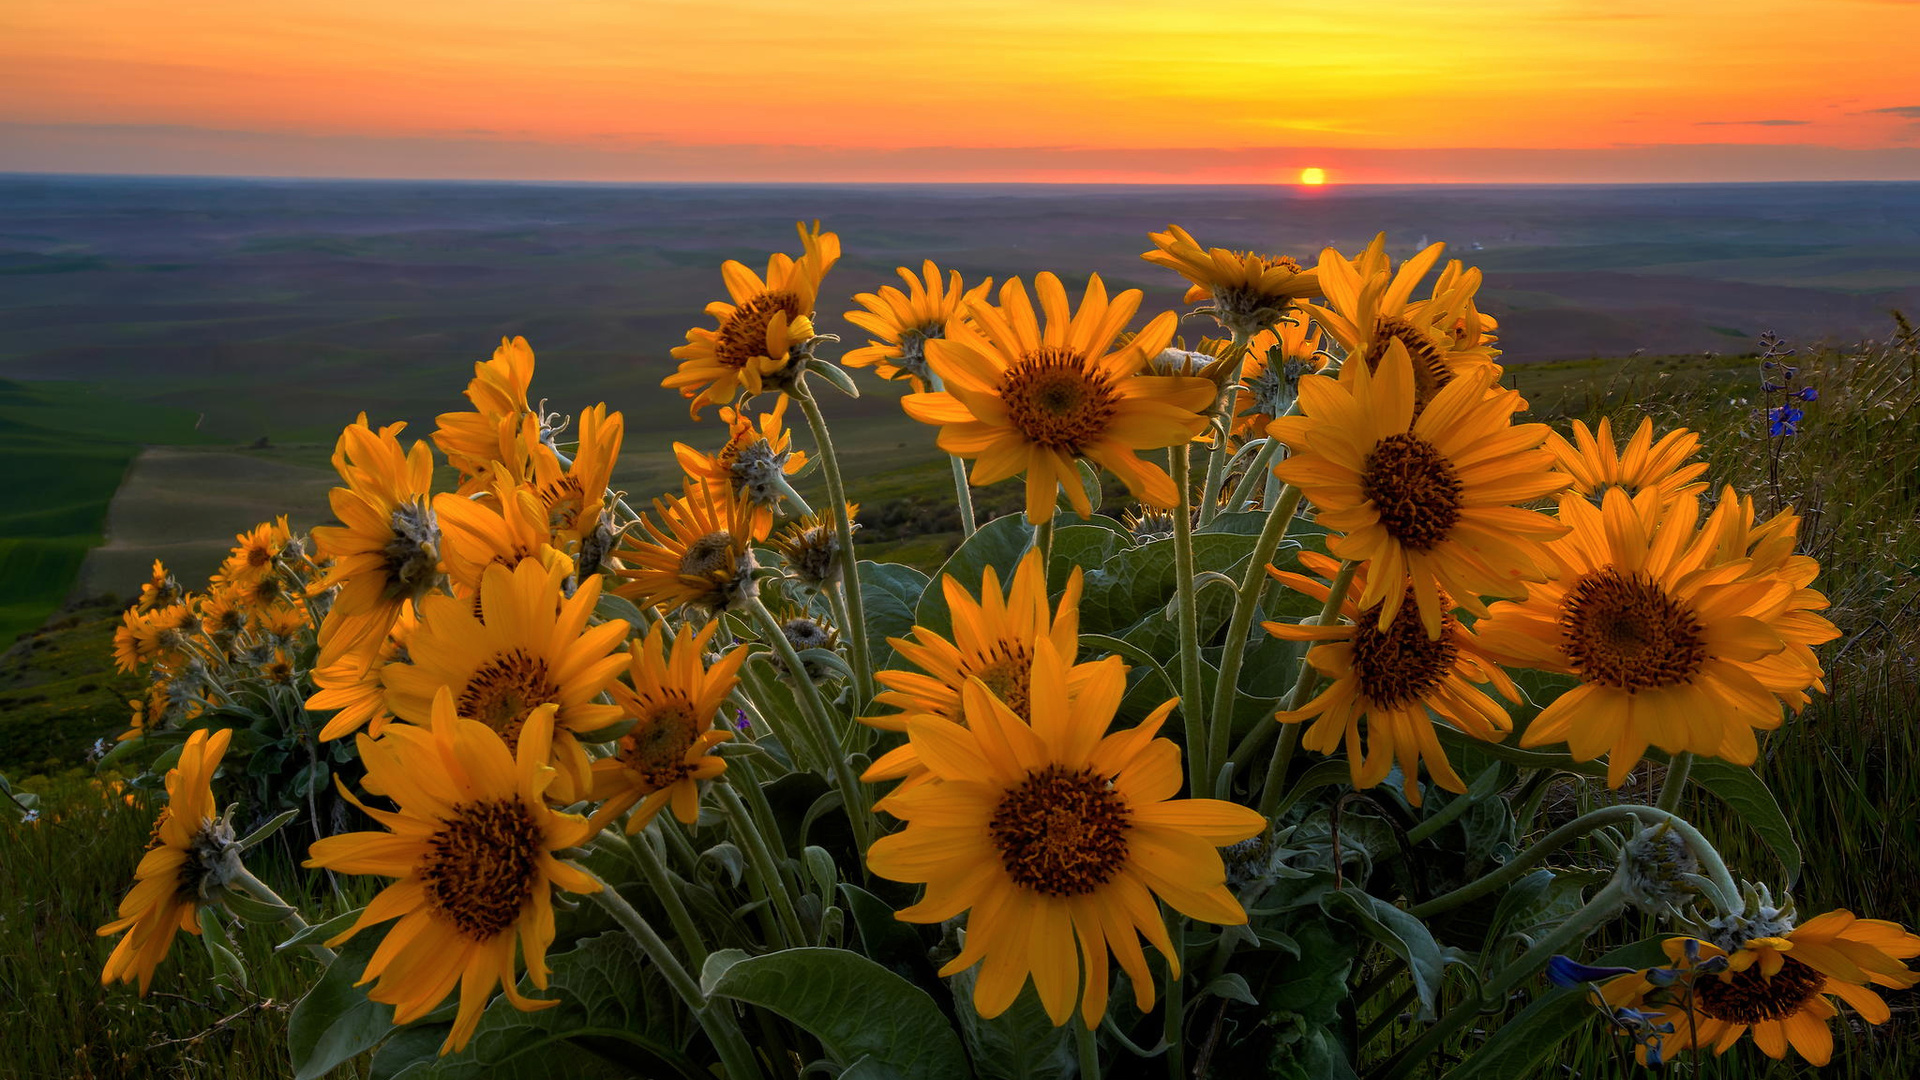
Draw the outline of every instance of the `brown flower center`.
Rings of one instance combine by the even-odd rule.
[[[1012,426],[1033,443],[1074,454],[1107,432],[1117,407],[1117,397],[1108,378],[1088,368],[1082,355],[1067,349],[1042,346],[1005,372],[1000,389]]]
[[[552,480],[538,490],[538,496],[548,515],[550,527],[556,530],[573,531],[585,509],[586,501],[584,490],[579,479],[572,475],[565,475]]]
[[[542,850],[542,831],[527,808],[515,798],[458,804],[429,841],[424,863],[418,867],[429,906],[470,940],[485,941],[511,928],[531,901],[540,879],[539,860]]]
[[[1764,975],[1757,964],[1724,980],[1718,977],[1702,977],[1694,984],[1694,1001],[1700,1013],[1711,1018],[1738,1024],[1751,1024],[1782,1019],[1795,1014],[1818,995],[1826,977],[1806,964],[1788,956],[1777,974],[1770,978]]]
[[[516,647],[495,657],[474,671],[467,681],[458,701],[458,715],[481,721],[500,734],[510,751],[517,752],[517,738],[522,725],[534,709],[543,704],[559,702],[560,688],[552,681],[546,661]]]
[[[1374,372],[1386,354],[1391,341],[1400,340],[1411,358],[1415,385],[1415,410],[1416,416],[1454,376],[1442,350],[1424,331],[1402,316],[1388,315],[1379,318],[1364,354],[1370,372]]]
[[[1070,770],[1051,764],[1007,791],[990,821],[989,832],[1009,876],[1016,883],[1048,896],[1060,898],[1089,894],[1113,878],[1127,859],[1130,812],[1120,796],[1090,769]]]
[[[1562,601],[1559,618],[1563,649],[1582,680],[1632,692],[1689,682],[1707,659],[1705,634],[1698,617],[1643,573],[1625,573],[1612,566],[1583,575]]]
[[[1380,440],[1364,461],[1361,483],[1363,495],[1374,503],[1383,527],[1400,544],[1415,551],[1427,552],[1446,539],[1460,516],[1462,486],[1451,462],[1436,447],[1411,433],[1390,435]]]
[[[683,779],[690,768],[685,762],[686,753],[693,746],[698,734],[698,727],[691,702],[677,692],[654,704],[649,712],[639,718],[634,728],[619,740],[619,755],[625,765],[641,775],[652,790],[661,790]]]
[[[790,326],[802,316],[799,296],[791,291],[764,292],[737,308],[719,329],[715,349],[718,362],[729,368],[743,370],[752,359],[767,355],[766,335],[769,323],[776,313],[785,312]]]
[[[1023,720],[1030,720],[1031,656],[1021,643],[1003,641],[976,667],[961,666],[962,677],[978,677],[998,699]]]
[[[1383,604],[1362,611],[1352,639],[1352,669],[1364,695],[1375,703],[1390,707],[1423,700],[1451,672],[1459,650],[1452,634],[1453,616],[1443,611],[1441,637],[1430,641],[1422,621],[1412,613],[1418,609],[1412,591],[1408,588],[1401,612],[1384,632],[1377,628]]]

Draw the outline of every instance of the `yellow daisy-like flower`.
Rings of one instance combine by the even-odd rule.
[[[123,613],[121,626],[116,629],[114,637],[114,658],[119,671],[131,673],[150,663],[165,668],[175,667],[185,659],[185,636],[197,621],[193,611],[196,600],[188,593],[182,602],[151,610],[142,615],[132,608]]]
[[[1310,750],[1329,755],[1345,744],[1353,787],[1366,788],[1381,784],[1397,761],[1401,770],[1404,796],[1416,807],[1423,803],[1417,778],[1423,761],[1435,784],[1458,794],[1467,790],[1439,743],[1429,714],[1482,741],[1499,741],[1512,726],[1505,708],[1474,685],[1490,683],[1512,703],[1521,700],[1517,689],[1501,668],[1482,652],[1472,632],[1447,612],[1442,613],[1442,635],[1431,640],[1415,620],[1398,618],[1385,630],[1379,629],[1377,613],[1354,604],[1351,591],[1342,608],[1349,624],[1330,626],[1264,623],[1267,632],[1285,640],[1327,642],[1309,649],[1307,662],[1334,681],[1317,697],[1298,710],[1277,712],[1276,719],[1289,723],[1313,721],[1301,744]],[[1325,582],[1268,567],[1272,577],[1324,603],[1331,591]],[[1337,571],[1337,562],[1313,553],[1301,553],[1301,563],[1329,581]],[[1352,588],[1364,592],[1363,576],[1356,572]]]
[[[1157,249],[1141,254],[1145,261],[1177,271],[1192,284],[1184,298],[1188,304],[1211,298],[1216,319],[1229,330],[1251,336],[1279,321],[1294,302],[1320,293],[1319,273],[1305,269],[1291,257],[1232,251],[1222,248],[1203,249],[1182,227],[1169,224],[1167,232],[1148,234]]]
[[[1710,534],[1697,534],[1698,503],[1688,498],[1663,506],[1652,491],[1632,499],[1617,489],[1608,491],[1600,508],[1578,497],[1562,498],[1559,515],[1572,531],[1546,548],[1557,570],[1554,580],[1533,587],[1524,602],[1497,602],[1475,628],[1487,653],[1506,664],[1573,674],[1581,681],[1544,709],[1521,737],[1524,748],[1564,742],[1578,761],[1609,754],[1609,786],[1620,786],[1651,744],[1671,753],[1692,752],[1752,765],[1758,751],[1753,730],[1778,727],[1782,711],[1755,664],[1786,647],[1774,624],[1796,591],[1791,579],[1778,573],[1750,577],[1747,559],[1717,559]]]
[[[1376,370],[1396,342],[1413,362],[1416,411],[1424,408],[1444,386],[1465,373],[1486,373],[1486,384],[1496,383],[1503,371],[1483,348],[1455,349],[1454,325],[1464,315],[1479,280],[1477,275],[1458,274],[1448,280],[1449,291],[1419,302],[1412,301],[1413,290],[1437,260],[1445,245],[1435,243],[1401,265],[1398,273],[1389,273],[1382,233],[1364,255],[1351,261],[1330,248],[1321,253],[1318,276],[1329,306],[1305,305],[1312,316],[1345,351],[1341,379],[1352,379],[1361,369]]]
[[[99,928],[100,937],[125,931],[102,969],[101,984],[137,981],[142,997],[148,992],[155,969],[168,953],[177,929],[199,935],[198,911],[208,889],[218,884],[199,849],[223,853],[233,839],[231,829],[221,825],[210,783],[232,738],[229,728],[210,733],[203,729],[191,733],[174,768],[164,778],[169,800],[155,825],[153,842],[135,870],[136,883],[118,907],[119,918]]]
[[[1328,366],[1329,358],[1321,349],[1321,331],[1304,317],[1283,321],[1255,336],[1243,357],[1234,402],[1233,433],[1242,439],[1264,435],[1267,424],[1290,411],[1297,399],[1299,380],[1306,375],[1320,373]]]
[[[1920,975],[1904,962],[1920,955],[1920,938],[1891,921],[1860,919],[1844,909],[1823,914],[1779,935],[1750,939],[1728,948],[1700,939],[1672,938],[1662,945],[1683,981],[1649,980],[1647,970],[1619,975],[1602,984],[1599,995],[1607,1006],[1645,1011],[1654,1027],[1671,1025],[1671,1031],[1657,1036],[1662,1057],[1681,1051],[1710,1047],[1722,1055],[1749,1031],[1760,1051],[1777,1060],[1783,1059],[1789,1046],[1814,1067],[1828,1065],[1834,1048],[1829,1022],[1838,1012],[1828,997],[1839,998],[1870,1024],[1882,1024],[1892,1016],[1887,1005],[1870,986],[1906,989],[1920,982]],[[1649,1058],[1644,1044],[1637,1051],[1643,1064]]]
[[[1177,505],[1179,494],[1165,471],[1136,457],[1136,451],[1182,445],[1203,430],[1219,389],[1210,381],[1199,377],[1142,375],[1143,368],[1170,342],[1177,319],[1171,312],[1161,314],[1123,346],[1109,351],[1140,304],[1141,291],[1127,290],[1110,300],[1097,274],[1092,276],[1077,310],[1072,310],[1058,277],[1044,272],[1034,278],[1044,328],[1019,278],[1010,279],[1001,290],[999,308],[973,302],[970,324],[949,327],[949,337],[926,342],[927,358],[946,391],[905,396],[902,406],[914,419],[941,427],[937,445],[948,453],[975,460],[970,482],[983,486],[1026,472],[1028,519],[1036,524],[1052,519],[1057,489],[1064,485],[1071,505],[1085,519],[1093,512],[1074,461],[1083,458],[1106,468],[1124,481],[1136,499],[1163,507]]]
[[[711,302],[705,312],[720,323],[716,329],[692,328],[686,332],[687,344],[674,348],[670,354],[681,362],[679,369],[661,382],[693,400],[690,411],[696,419],[704,405],[731,404],[742,391],[751,396],[770,388],[767,383],[785,375],[796,349],[816,337],[812,317],[821,280],[840,256],[840,241],[834,233],[821,233],[817,220],[810,231],[804,223],[797,227],[805,253],[797,260],[781,252],[770,256],[764,281],[745,265],[732,259],[723,264],[722,275],[733,303]]]
[[[224,583],[216,583],[197,605],[197,614],[201,631],[209,638],[223,638],[229,641],[246,627],[249,612],[238,603],[231,589]]]
[[[832,516],[817,512],[805,515],[791,522],[770,539],[769,546],[780,555],[791,578],[809,588],[820,589],[841,578],[843,568],[837,531]],[[845,512],[851,531],[859,531],[860,525],[856,519],[860,504],[846,503]]]
[[[443,540],[441,553],[453,593],[466,598],[477,593],[486,567],[497,565],[512,569],[525,560],[542,554],[557,555],[552,548],[548,513],[536,489],[501,473],[494,477],[488,500],[479,500],[448,492],[435,496],[433,506]]]
[[[381,676],[388,665],[405,662],[408,643],[417,624],[417,617],[411,608],[403,608],[377,653],[349,653],[330,666],[313,669],[311,675],[317,691],[306,700],[305,706],[312,711],[336,710],[318,735],[321,742],[337,739],[366,727],[369,733],[378,738],[393,715],[387,704],[385,685]]]
[[[433,467],[431,452],[424,440],[403,451],[396,436],[405,424],[393,424],[373,432],[363,415],[344,430],[333,455],[333,464],[347,485],[330,491],[330,507],[342,526],[319,526],[310,531],[317,553],[333,560],[315,590],[340,589],[319,631],[320,653],[315,667],[330,666],[348,652],[376,650],[404,605],[418,599],[434,588],[440,578],[440,531],[429,501]]]
[[[723,405],[719,417],[730,427],[727,442],[711,457],[683,443],[673,443],[674,454],[687,476],[725,492],[743,488],[752,509],[752,537],[759,541],[771,535],[774,512],[790,490],[783,477],[797,474],[809,461],[805,452],[792,450],[792,433],[783,426],[788,398],[781,397],[771,410],[754,417]]]
[[[991,277],[964,291],[960,273],[952,271],[944,287],[938,267],[932,260],[924,260],[920,278],[904,266],[896,269],[909,288],[905,294],[893,286],[882,286],[877,293],[859,293],[853,299],[866,310],[845,312],[845,319],[874,335],[868,346],[850,351],[840,362],[847,367],[871,367],[885,380],[906,378],[919,393],[929,389],[930,370],[925,362],[925,342],[946,337],[950,325],[964,318],[968,303],[985,301],[992,284]]]
[[[630,581],[612,590],[616,595],[671,611],[687,605],[714,613],[733,606],[750,583],[754,564],[750,549],[752,514],[744,493],[730,496],[707,485],[688,482],[682,496],[654,500],[655,519],[642,517],[642,526],[653,539],[615,552],[628,566],[615,572]]]
[[[1572,441],[1552,431],[1545,444],[1555,455],[1557,467],[1573,478],[1571,490],[1596,501],[1610,488],[1619,488],[1631,497],[1643,491],[1654,491],[1662,503],[1701,493],[1708,485],[1699,479],[1707,470],[1706,462],[1688,461],[1699,451],[1699,435],[1681,427],[1654,439],[1652,418],[1644,418],[1623,449],[1616,446],[1610,419],[1602,417],[1591,432],[1582,421],[1572,421]]]
[[[1107,733],[1126,688],[1122,665],[1102,665],[1077,697],[1069,698],[1066,663],[1045,639],[1037,644],[1030,691],[1031,723],[1017,716],[976,679],[962,691],[964,724],[930,714],[910,720],[908,735],[937,780],[894,793],[875,807],[907,822],[905,830],[877,840],[867,852],[870,870],[892,880],[927,884],[923,900],[896,913],[903,921],[934,924],[970,911],[962,952],[940,970],[944,977],[981,963],[973,1004],[989,1019],[1007,1009],[1031,976],[1040,1000],[1056,1026],[1068,1022],[1078,997],[1082,1022],[1094,1028],[1107,1010],[1111,952],[1128,974],[1140,1009],[1152,1009],[1155,990],[1137,935],[1158,947],[1176,979],[1180,968],[1154,896],[1189,917],[1225,925],[1245,924],[1246,915],[1227,887],[1219,848],[1262,832],[1266,819],[1246,807],[1211,799],[1173,800],[1183,781],[1178,747],[1155,735],[1178,701],[1166,701],[1135,729]]]
[[[166,569],[160,559],[155,559],[152,565],[150,579],[142,584],[140,597],[134,609],[136,613],[144,614],[156,608],[168,606],[179,601],[184,594],[177,581]]]
[[[537,449],[532,458],[532,483],[546,512],[553,544],[563,550],[591,535],[600,524],[612,475],[624,439],[624,418],[620,412],[608,413],[603,403],[582,411],[578,418],[578,443],[571,462],[563,468],[556,452],[539,441],[536,423],[531,419],[523,426],[522,441]]]
[[[1785,580],[1794,590],[1783,610],[1768,621],[1784,643],[1783,651],[1754,661],[1752,669],[1758,680],[1798,714],[1810,700],[1808,689],[1825,692],[1824,671],[1812,648],[1840,637],[1840,629],[1818,613],[1830,606],[1826,595],[1810,586],[1821,569],[1816,559],[1796,553],[1799,516],[1787,509],[1760,525],[1751,496],[1739,496],[1729,485],[1702,530],[1712,537],[1715,561],[1750,559],[1748,577]]]
[[[709,752],[733,732],[713,729],[713,719],[737,681],[737,673],[748,652],[743,648],[732,648],[709,669],[702,657],[720,623],[714,620],[697,633],[683,623],[669,652],[663,623],[652,624],[644,641],[631,644],[629,670],[633,687],[616,681],[611,688],[615,700],[636,725],[619,739],[614,755],[594,762],[592,799],[606,800],[591,820],[598,829],[638,804],[625,826],[629,834],[641,832],[662,807],[671,805],[674,816],[689,826],[698,818],[699,783],[723,774],[726,762]]]
[[[464,393],[474,407],[471,411],[439,414],[432,441],[462,475],[461,493],[486,490],[501,463],[517,474],[524,451],[515,449],[523,419],[533,416],[527,397],[535,367],[535,355],[525,337],[503,338],[490,359],[474,364],[474,376]]]
[[[346,833],[314,842],[304,866],[396,878],[368,904],[350,929],[327,942],[336,946],[371,925],[398,918],[365,969],[361,984],[378,979],[368,998],[396,1006],[394,1022],[405,1025],[431,1012],[459,984],[460,1005],[441,1054],[465,1048],[496,985],[516,1008],[529,1012],[559,1004],[558,1000],[530,1000],[516,991],[516,946],[535,987],[547,987],[546,953],[555,935],[552,889],[594,893],[601,883],[554,853],[583,843],[593,833],[583,817],[551,811],[544,796],[555,775],[543,752],[553,727],[554,705],[541,706],[529,714],[517,754],[486,724],[456,717],[452,691],[442,686],[431,704],[431,728],[393,727],[379,740],[361,736],[357,747],[367,770],[365,788],[394,800],[397,811],[360,807],[389,831]]]
[[[280,515],[275,521],[262,523],[236,536],[237,544],[221,567],[220,576],[225,581],[237,583],[253,581],[272,572],[276,560],[292,538],[286,515]]]
[[[1367,584],[1357,603],[1364,609],[1378,608],[1379,625],[1385,629],[1399,613],[1408,582],[1429,639],[1439,640],[1442,629],[1442,592],[1476,616],[1485,612],[1480,597],[1522,595],[1526,584],[1546,578],[1540,542],[1566,533],[1566,526],[1520,505],[1565,488],[1568,478],[1551,470],[1552,454],[1539,448],[1549,431],[1544,424],[1511,424],[1519,396],[1511,391],[1491,392],[1489,371],[1461,373],[1416,416],[1413,364],[1396,342],[1376,371],[1352,363],[1353,377],[1307,376],[1298,384],[1304,415],[1281,417],[1268,430],[1292,449],[1292,456],[1274,471],[1315,505],[1318,521],[1342,534],[1327,538],[1328,550],[1339,558],[1367,563]]]
[[[1494,363],[1502,353],[1498,346],[1498,320],[1477,308],[1474,297],[1483,278],[1478,268],[1466,268],[1461,260],[1453,259],[1444,266],[1436,281],[1431,298],[1408,304],[1406,317],[1417,325],[1428,325],[1450,339],[1449,358],[1456,366],[1462,363]]]
[[[419,624],[406,644],[409,662],[388,663],[379,670],[389,708],[398,718],[416,724],[430,723],[433,698],[441,688],[451,688],[460,717],[479,721],[500,734],[509,749],[518,753],[527,719],[542,705],[556,705],[550,760],[559,773],[553,791],[563,802],[584,796],[591,783],[586,753],[575,735],[599,731],[621,719],[620,706],[595,704],[594,699],[612,684],[625,661],[615,649],[631,628],[617,618],[589,628],[587,622],[600,595],[600,578],[589,578],[568,598],[561,588],[568,571],[528,560],[511,569],[497,565],[486,567],[478,597],[478,616],[473,601],[435,595],[422,602]],[[549,759],[544,743],[538,749],[543,762]]]

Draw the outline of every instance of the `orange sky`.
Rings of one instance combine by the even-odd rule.
[[[1321,165],[1334,181],[1920,178],[1920,4],[1893,0],[1518,0],[1180,4],[1126,0],[958,0],[954,2],[606,0],[7,0],[0,11],[0,56],[10,76],[0,103],[0,169],[588,179],[1275,181]]]

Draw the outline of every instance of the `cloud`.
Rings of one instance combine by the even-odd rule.
[[[1869,114],[1888,114],[1906,118],[1920,120],[1920,105],[1908,105],[1879,108],[1864,111]]]
[[[1695,126],[1740,126],[1744,125],[1773,127],[1806,125],[1811,121],[1798,119],[1759,119],[1755,120],[1727,120],[1697,121]]]

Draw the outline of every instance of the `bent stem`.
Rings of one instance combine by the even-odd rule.
[[[307,930],[309,925],[294,906],[286,902],[272,889],[242,866],[236,875],[228,879],[230,884],[238,887],[252,897],[265,903],[285,908],[289,913],[281,918],[297,933]],[[324,964],[330,964],[335,958],[335,953],[322,942],[315,941],[305,947]]]
[[[752,816],[730,783],[723,780],[714,786],[717,796],[736,833],[745,845],[750,863],[765,895],[775,909],[790,948],[809,943],[778,869],[773,860],[767,844]]]
[[[750,596],[746,602],[747,609],[759,623],[771,646],[794,678],[799,690],[804,713],[814,727],[813,740],[820,748],[839,788],[857,846],[863,851],[870,845],[872,823],[864,792],[843,749],[834,724],[834,718],[813,681],[806,678],[804,665],[776,619],[757,596]],[[865,657],[864,630],[853,644],[857,659]],[[863,616],[855,606],[852,613],[856,620]],[[857,594],[857,587],[850,590],[849,602]]]
[[[704,940],[680,896],[677,884],[660,855],[645,835],[634,836],[616,828],[611,830],[627,848],[632,858],[661,902],[694,968],[704,968],[707,956]]]
[[[1672,813],[1678,810],[1695,756],[1689,752],[1673,754],[1656,805],[1661,810]]]
[[[1284,723],[1263,781],[1258,812],[1271,819],[1284,791],[1286,777],[1301,736],[1302,723]],[[1357,562],[1349,560],[1342,563],[1329,587],[1329,595],[1314,625],[1331,626],[1337,622],[1358,566]],[[1301,657],[1299,677],[1282,707],[1289,712],[1303,708],[1310,699],[1318,680],[1318,671],[1305,659],[1313,644],[1309,642]]]
[[[822,459],[831,511],[842,560],[842,577],[851,619],[848,629],[857,700],[863,703],[873,698],[874,687],[858,568],[844,485],[834,446],[823,414],[804,377],[796,380],[790,395],[800,402]]]
[[[1216,777],[1215,797],[1229,798],[1226,786],[1231,782],[1223,775],[1229,752],[1233,708],[1238,698],[1238,677],[1245,658],[1246,641],[1266,578],[1266,569],[1284,536],[1301,499],[1300,489],[1289,486],[1279,505],[1273,508],[1257,540],[1241,583],[1229,624],[1213,699],[1208,758],[1209,775]]]
[[[651,926],[612,886],[602,881],[600,890],[588,895],[611,915],[632,937],[694,1014],[719,1054],[729,1080],[745,1080],[762,1076],[757,1060],[741,1034],[727,1002],[710,1000]]]
[[[1238,382],[1240,364],[1252,338],[1243,331],[1236,330],[1220,361],[1225,374],[1215,405],[1213,423],[1218,425],[1212,445],[1204,480],[1200,524],[1204,525],[1212,521],[1219,511],[1219,492],[1222,483],[1228,438],[1232,428],[1232,418],[1227,415],[1235,398],[1235,387]]]
[[[1169,449],[1171,479],[1179,494],[1174,523],[1181,710],[1189,759],[1189,790],[1196,794],[1210,789],[1211,770],[1204,727],[1201,662],[1195,602],[1196,592],[1196,573],[1192,534],[1192,493],[1190,477],[1190,442]]]

